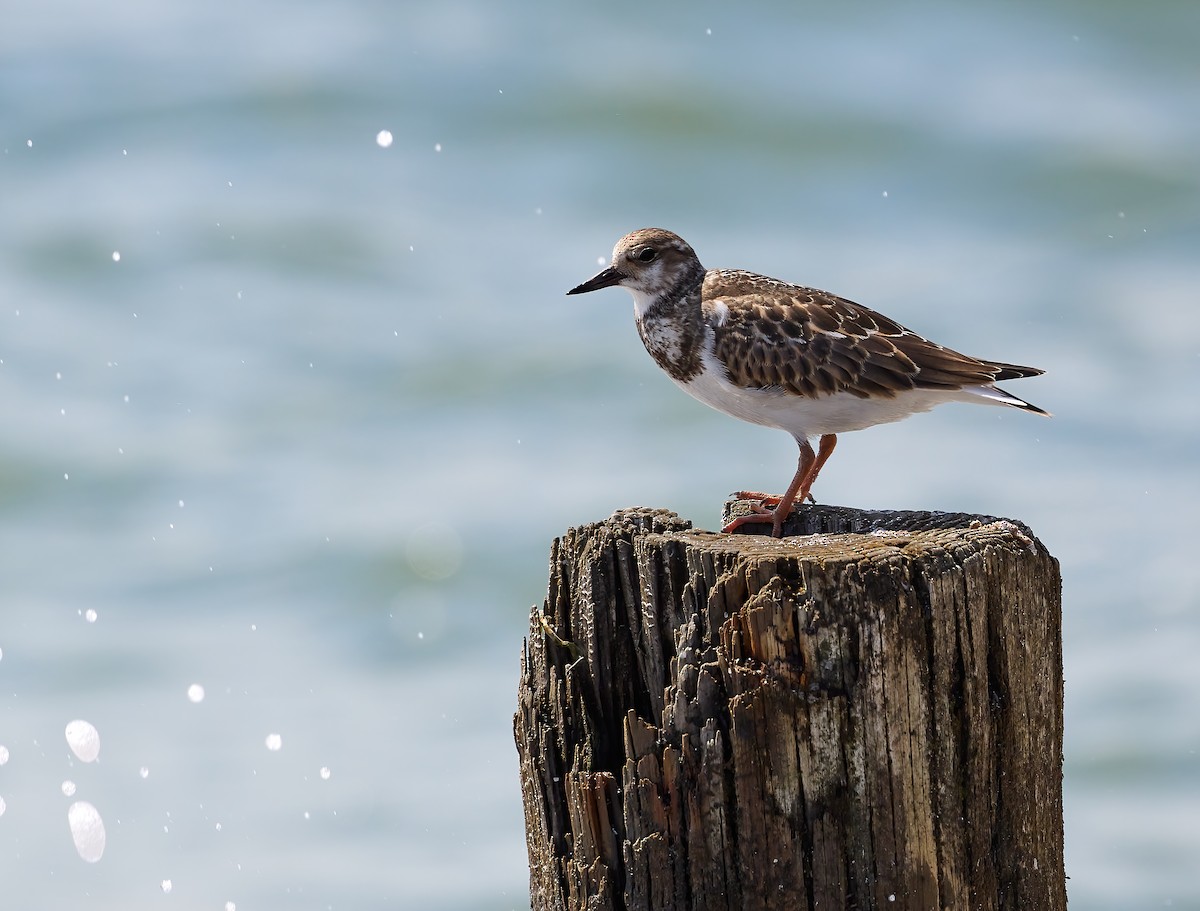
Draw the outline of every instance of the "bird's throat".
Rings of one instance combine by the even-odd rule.
[[[698,289],[693,299],[673,300],[661,298],[644,313],[637,313],[637,329],[646,349],[658,365],[679,383],[687,383],[702,370],[701,355],[705,335]]]

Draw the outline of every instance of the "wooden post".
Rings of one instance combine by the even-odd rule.
[[[625,510],[600,523],[572,529],[552,545],[548,598],[533,614],[523,656],[515,729],[525,810],[532,907],[538,911],[674,911],[781,909],[1066,909],[1061,786],[1063,719],[1059,564],[1021,523],[960,514],[868,512],[808,505],[790,519],[784,539],[703,532],[665,511]]]

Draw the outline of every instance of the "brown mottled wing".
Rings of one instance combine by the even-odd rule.
[[[745,272],[710,271],[704,285],[705,313],[714,328],[716,356],[725,363],[731,381],[742,387],[780,387],[808,398],[845,391],[860,397],[891,397],[899,392],[915,388],[951,390],[1042,373],[1039,369],[977,360],[933,343],[878,313],[835,295]],[[722,320],[712,308],[720,300],[729,310]]]

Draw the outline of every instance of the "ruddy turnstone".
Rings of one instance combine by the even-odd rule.
[[[836,295],[742,270],[705,270],[692,248],[675,233],[646,227],[618,240],[609,266],[566,293],[573,295],[619,285],[632,294],[638,331],[648,352],[677,385],[701,402],[744,421],[789,431],[800,446],[799,466],[784,495],[777,497],[742,490],[738,498],[762,500],[756,513],[736,518],[723,528],[727,532],[749,523],[770,523],[777,538],[794,502],[803,502],[835,446],[837,434],[902,419],[950,400],[1008,406],[1048,416],[1047,412],[997,387],[995,382],[1043,374],[1041,369],[972,358],[934,343],[880,314]],[[808,442],[811,437],[819,437],[819,452]]]

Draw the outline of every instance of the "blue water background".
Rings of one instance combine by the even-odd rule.
[[[1025,520],[1063,562],[1066,666],[1066,842],[1073,909],[1200,908],[1200,394],[1200,4],[1161,2],[610,4],[64,2],[8,5],[0,35],[0,828],[0,906],[95,909],[506,909],[527,907],[527,871],[511,719],[528,608],[543,599],[549,541],[566,528],[632,505],[666,506],[710,529],[729,490],[783,488],[795,464],[790,438],[715,414],[675,390],[640,348],[623,291],[565,299],[629,229],[658,224],[683,234],[708,265],[749,268],[845,294],[965,352],[1046,368],[1011,390],[1056,413],[1053,420],[961,405],[843,438],[815,493],[823,501],[863,507],[968,510]],[[103,859],[87,864],[72,845],[66,808],[79,799],[95,805],[108,832]],[[74,758],[63,732],[74,718],[95,724],[102,745],[97,763]]]

